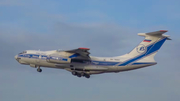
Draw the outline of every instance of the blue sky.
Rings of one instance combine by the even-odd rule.
[[[180,61],[180,57],[179,53],[180,47],[179,35],[180,17],[180,1],[176,0],[124,0],[53,0],[0,0],[0,53],[2,58],[0,58],[0,101],[10,101],[14,100],[21,101],[36,101],[40,100],[47,101],[60,101],[58,100],[75,101],[90,101],[94,100],[103,101],[108,101],[110,100],[117,101],[121,100],[126,101],[153,101],[170,101],[168,100],[179,101],[180,97],[180,71],[178,62]],[[75,77],[65,70],[44,68],[42,73],[37,73],[35,69],[28,66],[21,65],[16,62],[14,58],[15,55],[24,50],[35,49],[39,50],[64,49],[72,49],[80,47],[86,47],[90,48],[91,55],[96,56],[116,56],[124,54],[131,50],[144,38],[137,36],[137,33],[154,31],[164,29],[170,31],[166,34],[171,35],[172,41],[167,41],[163,46],[154,59],[159,63],[157,65],[141,69],[126,72],[106,74],[94,75],[89,79]]]

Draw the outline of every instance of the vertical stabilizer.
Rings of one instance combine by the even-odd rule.
[[[170,40],[170,38],[167,38],[171,36],[165,35],[163,34],[168,31],[164,30],[161,30],[159,31],[152,32],[146,33],[141,33],[137,34],[140,36],[144,36],[145,38],[142,42],[129,53],[128,56],[131,57],[131,58],[127,60],[123,63],[122,62],[121,66],[126,65],[132,64],[135,63],[155,63],[154,57],[163,44],[166,40]]]

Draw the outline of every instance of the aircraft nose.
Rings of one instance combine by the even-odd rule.
[[[18,56],[16,54],[15,58],[17,61]]]

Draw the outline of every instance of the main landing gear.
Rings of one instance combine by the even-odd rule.
[[[42,68],[41,70],[40,66],[38,66],[37,71],[38,72],[42,72]]]
[[[87,78],[90,78],[90,75],[86,73],[82,72],[79,73],[75,71],[72,71],[72,75],[79,77],[82,77],[83,76]]]

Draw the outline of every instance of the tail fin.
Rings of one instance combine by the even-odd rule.
[[[144,36],[145,38],[141,43],[128,54],[131,58],[132,57],[131,59],[126,62],[127,63],[123,65],[125,65],[137,62],[139,63],[144,62],[155,62],[154,57],[163,44],[166,40],[171,40],[168,35],[162,35],[166,32],[168,31],[165,30],[162,30],[153,32],[145,33],[141,33],[137,34],[140,36]]]

